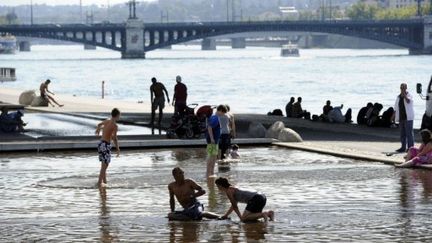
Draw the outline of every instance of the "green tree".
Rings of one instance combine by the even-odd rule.
[[[373,5],[366,4],[362,2],[358,2],[347,9],[347,15],[350,19],[357,20],[368,20],[373,19],[377,16],[376,15],[379,10],[379,8]]]

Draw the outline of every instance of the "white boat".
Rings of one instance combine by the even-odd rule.
[[[16,52],[17,46],[16,41],[17,43],[16,37],[12,35],[2,35],[4,36],[0,36],[0,54],[12,54]]]
[[[298,47],[296,44],[292,44],[290,43],[286,45],[283,45],[281,51],[281,56],[284,57],[299,57],[300,55]]]
[[[9,81],[16,81],[16,73],[15,68],[12,68],[0,67],[0,82]]]

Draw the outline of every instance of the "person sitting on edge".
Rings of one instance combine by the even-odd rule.
[[[330,110],[328,114],[328,118],[329,122],[336,123],[351,123],[352,113],[352,112],[351,108],[348,109],[345,115],[342,114],[343,105],[342,105],[338,107],[335,107],[331,110]]]
[[[227,219],[230,214],[234,211],[242,222],[254,221],[263,218],[266,222],[268,219],[273,222],[274,218],[274,213],[272,210],[263,212],[263,210],[266,204],[266,196],[263,194],[242,190],[230,184],[226,178],[220,177],[215,182],[219,190],[223,191],[227,196],[231,202],[231,206],[227,212],[220,219]],[[247,205],[242,215],[238,207],[237,203],[243,203],[247,204]]]
[[[219,118],[220,117],[226,114],[227,110],[226,106],[220,104],[217,108],[216,114],[207,119],[206,139],[207,145],[207,168],[206,177],[210,177],[214,176],[214,169],[217,158],[219,151],[219,146],[218,146],[221,135],[221,128]]]
[[[370,101],[365,107],[361,108],[358,114],[357,119],[357,124],[360,125],[366,125],[367,121],[366,115],[369,110],[370,109],[374,106],[373,105]],[[372,110],[371,111],[372,113]]]
[[[379,103],[375,103],[372,108],[372,112],[369,114],[367,122],[367,126],[374,127],[379,127],[381,124],[381,118],[380,113],[383,108],[383,105]]]
[[[121,156],[120,155],[120,150],[117,135],[118,127],[116,122],[120,119],[120,111],[115,107],[111,112],[111,119],[108,119],[98,124],[95,133],[98,137],[102,129],[102,136],[100,142],[98,143],[98,147],[99,161],[101,162],[101,166],[98,183],[96,184],[100,187],[105,186],[107,183],[106,175],[106,171],[111,161],[111,140],[113,140],[115,146],[117,151],[117,157]]]
[[[293,117],[293,105],[295,101],[295,98],[293,97],[291,97],[289,102],[287,104],[285,108],[286,112],[286,116],[289,117]]]
[[[423,129],[420,133],[422,139],[422,143],[419,148],[415,148],[414,146],[408,149],[408,153],[405,157],[405,162],[395,166],[398,167],[409,167],[424,164],[428,164],[432,163],[432,135],[431,131],[427,129]]]
[[[24,112],[23,110],[19,110],[15,112],[8,113],[8,108],[6,107],[2,107],[0,117],[0,131],[7,132],[17,132],[15,131],[21,132],[25,132],[24,128],[27,124],[22,120],[22,116],[24,116]]]
[[[40,96],[50,104],[54,107],[54,105],[53,103],[57,104],[59,107],[63,107],[64,106],[63,104],[59,104],[53,97],[48,94],[49,93],[53,95],[54,95],[54,93],[48,90],[48,86],[51,82],[50,79],[47,79],[45,82],[41,83],[40,88]]]
[[[240,157],[239,152],[238,154],[239,146],[237,144],[233,144],[231,149],[230,156],[233,159],[239,159]]]
[[[201,220],[203,217],[211,219],[218,219],[220,216],[216,214],[208,212],[204,212],[204,206],[196,199],[205,194],[205,190],[192,179],[185,179],[184,172],[180,167],[176,167],[172,170],[172,174],[175,180],[168,185],[169,194],[170,198],[170,207],[171,211],[168,215],[168,220]],[[184,210],[181,211],[175,211],[175,197]]]
[[[386,111],[384,111],[381,117],[381,121],[380,126],[383,127],[391,127],[393,124],[393,119],[394,109],[393,107],[389,107]]]
[[[293,104],[292,115],[292,117],[297,118],[301,118],[310,119],[310,113],[305,110],[303,110],[301,105],[302,99],[301,97],[298,97],[297,102]]]
[[[328,116],[329,112],[334,108],[331,106],[331,102],[332,101],[328,100],[327,99],[326,104],[323,108],[323,114],[321,115],[321,119],[324,121],[329,121],[328,118]]]

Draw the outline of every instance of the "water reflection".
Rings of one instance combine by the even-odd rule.
[[[201,225],[199,222],[181,222],[169,221],[168,226],[169,224],[170,232],[170,241],[171,243],[178,242],[198,242],[199,233]]]
[[[110,208],[107,204],[107,192],[106,188],[102,187],[100,189],[99,187],[100,197],[100,212],[99,221],[100,237],[100,241],[103,242],[110,242],[116,239],[117,239],[117,237],[115,233],[111,232],[112,228],[111,223],[110,212]]]
[[[248,240],[248,242],[252,240],[255,241],[264,240],[267,233],[267,223],[262,222],[259,222],[255,223],[248,223],[242,224],[243,231],[245,232],[245,235]]]

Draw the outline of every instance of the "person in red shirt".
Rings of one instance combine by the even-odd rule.
[[[172,104],[175,108],[175,114],[180,114],[181,116],[184,112],[187,104],[186,105],[187,97],[187,89],[186,85],[181,82],[182,81],[181,76],[177,76],[176,79],[177,84],[175,85],[173,98],[173,102]]]

